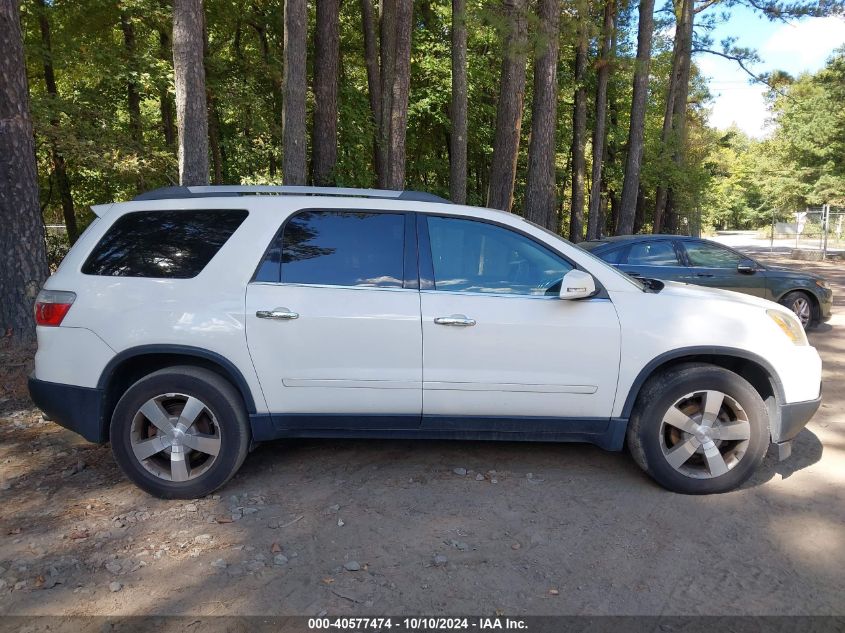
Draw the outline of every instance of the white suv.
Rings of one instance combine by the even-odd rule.
[[[160,497],[195,498],[212,492],[235,474],[253,443],[285,437],[366,437],[578,441],[620,451],[626,443],[638,464],[662,486],[683,493],[711,493],[735,489],[759,466],[771,440],[787,458],[793,439],[820,405],[821,361],[795,316],[783,306],[750,296],[675,283],[632,279],[567,241],[510,213],[455,205],[431,195],[411,192],[295,187],[177,187],[149,192],[129,202],[93,207],[97,217],[46,284],[35,304],[39,347],[29,391],[46,415],[94,442],[110,441],[119,466],[140,488]]]

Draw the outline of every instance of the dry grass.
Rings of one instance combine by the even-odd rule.
[[[28,400],[27,379],[33,368],[33,362],[35,350],[35,345],[26,345],[22,346],[13,344],[9,338],[0,338],[0,407],[7,404]]]

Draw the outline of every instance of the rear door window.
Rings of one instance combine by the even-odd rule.
[[[89,275],[159,278],[190,278],[198,275],[237,229],[248,215],[247,210],[185,210],[147,211],[127,213],[115,221],[94,248],[82,267],[82,272]]]
[[[298,213],[289,219],[267,253],[256,275],[256,281],[352,287],[351,286],[393,288],[402,288],[404,283],[405,215],[400,213],[334,210],[306,210]]]
[[[628,253],[626,261],[627,265],[640,266],[679,266],[681,265],[674,247],[670,241],[648,241],[632,244]]]

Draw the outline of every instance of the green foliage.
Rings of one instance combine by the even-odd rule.
[[[730,130],[711,151],[709,159],[713,183],[706,193],[703,204],[706,221],[714,228],[753,228],[768,225],[773,218],[780,220],[790,219],[795,211],[824,204],[841,205],[845,202],[845,165],[842,160],[845,148],[845,50],[836,51],[821,71],[794,79],[783,73],[773,74],[770,78],[769,104],[774,128],[770,136],[762,141],[750,139],[735,128]]]
[[[81,226],[91,219],[88,205],[131,198],[139,190],[171,184],[178,180],[175,146],[166,142],[162,103],[174,105],[172,54],[166,46],[172,24],[168,0],[57,0],[45,2],[44,13],[49,23],[58,97],[48,95],[44,79],[45,52],[39,22],[41,2],[23,0],[22,11],[42,202],[46,222],[62,222],[59,194],[52,175],[52,147],[64,156]],[[706,126],[707,89],[693,66],[684,161],[680,166],[670,159],[679,139],[662,148],[660,139],[673,46],[660,15],[654,44],[642,180],[644,199],[643,228],[649,229],[657,186],[670,185],[684,231],[700,209],[706,226],[756,226],[770,216],[808,204],[841,202],[845,196],[845,115],[845,58],[840,51],[822,72],[801,78],[771,77],[785,96],[772,92],[771,105],[777,129],[770,140],[755,141],[734,130],[722,136]],[[206,67],[210,119],[218,131],[221,175],[223,183],[280,183],[283,0],[206,0],[207,44]],[[447,0],[415,1],[407,143],[407,187],[448,195],[451,78],[450,57],[451,3]],[[504,30],[499,4],[483,0],[467,1],[469,85],[469,203],[485,204],[493,142]],[[374,127],[369,104],[359,1],[341,2],[337,185],[374,187],[373,149]],[[602,7],[598,1],[565,0],[561,19],[556,169],[560,217],[569,216],[574,44],[579,20],[590,20],[590,60],[585,87],[593,99]],[[636,6],[622,1],[609,89],[608,148],[604,170],[606,197],[615,199],[621,193],[636,42]],[[535,41],[531,39],[514,209],[519,214],[524,191],[531,116],[532,75]],[[141,144],[131,137],[127,82],[136,83],[141,93]],[[135,49],[128,48],[121,25],[121,14],[135,32]],[[591,156],[593,105],[589,104],[587,157]],[[313,47],[314,3],[310,3],[309,45]]]

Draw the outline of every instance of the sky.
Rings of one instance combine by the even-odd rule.
[[[834,49],[845,44],[845,19],[836,17],[820,18],[806,18],[791,23],[769,22],[745,7],[737,7],[732,10],[730,19],[715,30],[713,34],[715,50],[721,50],[721,40],[730,36],[737,36],[736,46],[755,49],[762,61],[751,68],[757,74],[783,69],[794,76],[806,71],[815,71],[821,68]],[[724,129],[734,124],[751,136],[761,138],[766,135],[768,113],[764,100],[765,87],[759,84],[750,84],[748,75],[734,62],[705,53],[695,55],[695,62],[708,79],[713,100],[709,121],[712,126]]]

